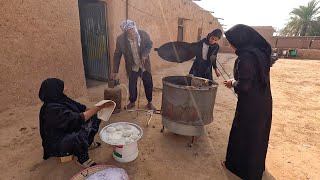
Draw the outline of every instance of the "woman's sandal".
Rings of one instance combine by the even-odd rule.
[[[88,159],[87,161],[81,164],[77,161],[78,164],[84,168],[88,168],[96,165],[98,164],[93,161],[94,160]]]
[[[90,150],[95,149],[100,147],[101,145],[101,143],[97,142],[93,142],[89,148],[87,149]]]

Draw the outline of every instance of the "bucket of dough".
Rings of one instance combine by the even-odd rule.
[[[99,111],[98,110],[97,117],[100,119],[107,122],[110,118],[116,106],[116,103],[114,101],[108,100],[103,100],[94,105],[96,106],[100,106],[104,104],[105,103],[109,102],[113,103],[113,105],[109,107],[104,108]]]
[[[101,130],[99,135],[101,140],[106,143],[113,146],[114,147],[113,152],[113,157],[116,161],[124,163],[133,161],[137,158],[139,153],[138,148],[138,143],[137,145],[138,140],[142,137],[143,133],[143,132],[142,128],[135,124],[126,122],[116,122],[118,123],[113,123],[105,127]]]

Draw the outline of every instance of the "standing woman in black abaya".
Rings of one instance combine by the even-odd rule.
[[[223,164],[226,168],[242,179],[251,180],[261,179],[265,168],[265,162],[267,151],[272,118],[272,99],[270,85],[271,49],[270,44],[257,32],[252,28],[248,26],[239,24],[233,27],[225,33],[227,39],[235,50],[238,57],[235,62],[234,69],[234,78],[224,82],[226,87],[234,89],[238,96],[238,100],[235,114],[229,138],[226,159]]]

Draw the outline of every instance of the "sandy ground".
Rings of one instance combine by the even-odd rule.
[[[137,180],[148,179],[182,179],[186,180],[197,179],[202,180],[239,179],[222,167],[219,163],[224,160],[229,133],[235,109],[236,99],[231,91],[220,85],[218,90],[214,112],[214,122],[207,126],[208,135],[197,138],[193,147],[187,147],[191,138],[177,135],[165,130],[164,134],[160,133],[161,126],[161,116],[155,114],[149,127],[146,127],[147,117],[144,113],[139,113],[138,118],[136,113],[130,113],[123,111],[119,114],[113,115],[109,122],[128,121],[140,125],[144,130],[144,135],[139,144],[140,153],[138,158],[131,163],[123,164],[117,162],[111,157],[112,147],[104,144],[101,148],[90,151],[90,155],[96,162],[110,164],[124,168],[128,173],[131,179]],[[263,179],[269,180],[276,179],[311,179],[315,180],[320,179],[320,129],[320,84],[318,78],[320,74],[320,61],[280,60],[272,68],[272,89],[274,102],[273,121],[267,159],[267,170]],[[42,160],[42,148],[39,134],[38,117],[40,105],[35,105],[27,107],[11,109],[1,113],[0,129],[1,179],[68,179],[81,170],[82,168],[75,164],[75,160],[65,163],[60,163],[58,158],[51,158],[46,161]],[[167,68],[157,70],[153,72],[155,85],[154,94],[154,104],[160,109],[161,103],[161,78],[170,75],[185,75],[188,71],[192,62],[181,64],[173,64]],[[104,86],[94,82],[89,82],[89,86],[95,86],[89,89],[89,98],[79,98],[80,102],[90,105],[102,98]],[[231,74],[235,55],[221,53],[219,58],[226,70]],[[141,104],[144,108],[146,101],[142,95]],[[219,77],[218,82],[222,83],[223,79]],[[108,124],[102,123],[101,128]]]

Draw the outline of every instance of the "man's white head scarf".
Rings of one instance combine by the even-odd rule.
[[[122,31],[126,31],[125,32],[131,29],[134,29],[136,33],[136,35],[138,42],[139,47],[141,43],[141,38],[138,32],[137,27],[135,22],[131,20],[126,20],[121,24],[120,29],[121,27]]]

